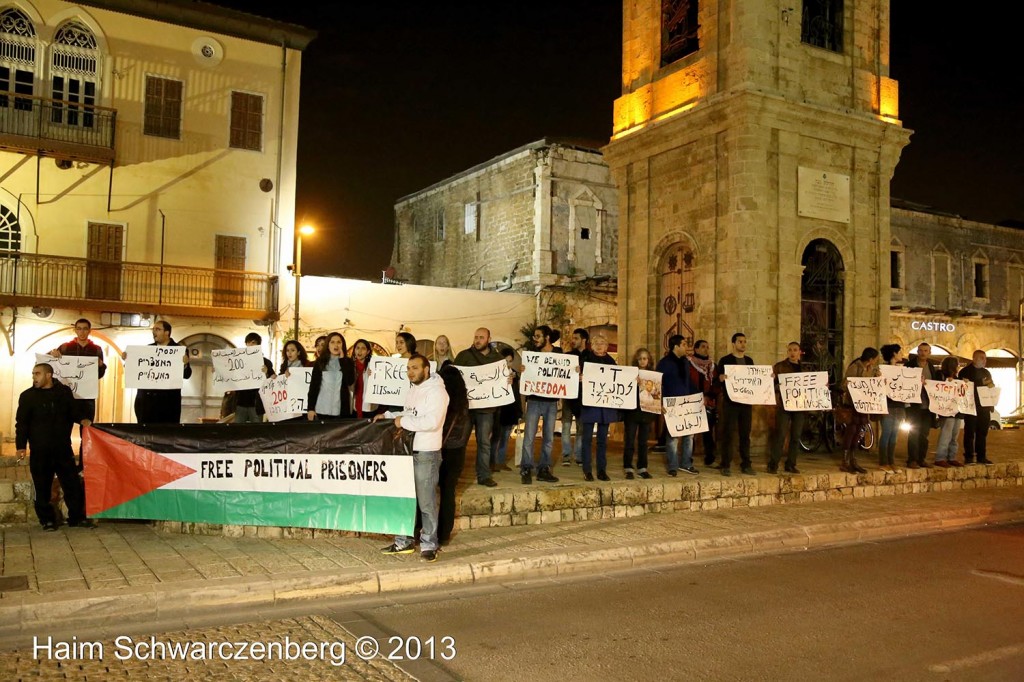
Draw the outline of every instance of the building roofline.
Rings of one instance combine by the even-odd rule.
[[[196,0],[76,0],[72,4],[101,9],[180,26],[197,29],[271,45],[281,46],[302,51],[317,36],[316,31],[299,25],[274,20]]]

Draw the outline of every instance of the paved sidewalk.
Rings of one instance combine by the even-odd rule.
[[[385,556],[378,551],[388,540],[380,537],[327,537],[311,539],[238,538],[162,533],[145,524],[105,521],[97,530],[65,529],[45,534],[33,524],[0,529],[0,643],[11,644],[32,634],[51,634],[55,627],[110,630],[121,622],[196,617],[226,608],[280,606],[315,599],[374,596],[397,591],[614,571],[811,548],[833,544],[890,538],[993,523],[1024,522],[1024,491],[1018,486],[766,507],[736,508],[690,514],[657,514],[638,517],[540,525],[484,528],[460,531],[434,564],[421,563],[417,555]]]

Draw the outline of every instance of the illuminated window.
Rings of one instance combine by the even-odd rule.
[[[28,95],[34,94],[37,37],[33,25],[26,15],[16,8],[8,8],[0,12],[0,91]],[[32,111],[32,100],[16,97],[12,102],[15,109],[25,111]],[[12,103],[7,96],[0,96],[0,107],[9,107]]]
[[[661,65],[665,66],[699,50],[698,29],[698,0],[662,0],[661,7]]]
[[[21,234],[20,225],[16,214],[10,210],[7,206],[0,205],[0,252],[16,252],[20,251],[20,238]]]
[[[183,83],[180,81],[151,76],[146,76],[146,82],[144,134],[154,136],[176,139],[180,139],[181,127],[182,97]]]
[[[230,147],[238,149],[257,151],[262,151],[263,113],[263,106],[264,98],[260,95],[233,91],[231,99],[230,132]]]
[[[58,101],[53,103],[50,118],[52,123],[93,129],[95,122],[94,107],[98,90],[100,67],[100,55],[96,39],[90,29],[78,21],[68,21],[57,30],[51,50],[51,97]]]
[[[839,53],[843,53],[843,21],[844,5],[843,0],[803,0],[802,12],[801,39],[804,43]]]

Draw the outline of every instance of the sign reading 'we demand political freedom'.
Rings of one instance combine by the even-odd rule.
[[[578,396],[580,379],[579,368],[579,355],[522,351],[524,367],[521,378],[520,389],[521,394],[553,398],[574,399]]]

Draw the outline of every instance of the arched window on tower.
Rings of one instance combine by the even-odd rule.
[[[10,7],[0,11],[0,94],[0,107],[24,111],[32,111],[32,100],[25,98],[11,98],[6,93],[32,96],[34,92],[37,40],[36,31],[30,19],[20,9]]]
[[[95,35],[83,24],[77,21],[71,21],[64,24],[57,30],[51,50],[51,68],[52,98],[60,101],[54,102],[50,122],[72,126],[91,128],[95,125],[95,119],[92,107],[96,104],[99,81],[100,56]]]
[[[10,257],[20,252],[21,242],[21,230],[17,214],[4,205],[0,204],[0,257]]]
[[[802,6],[801,37],[802,42],[808,44],[835,52],[843,53],[843,31],[844,5],[843,0],[803,0]]]

